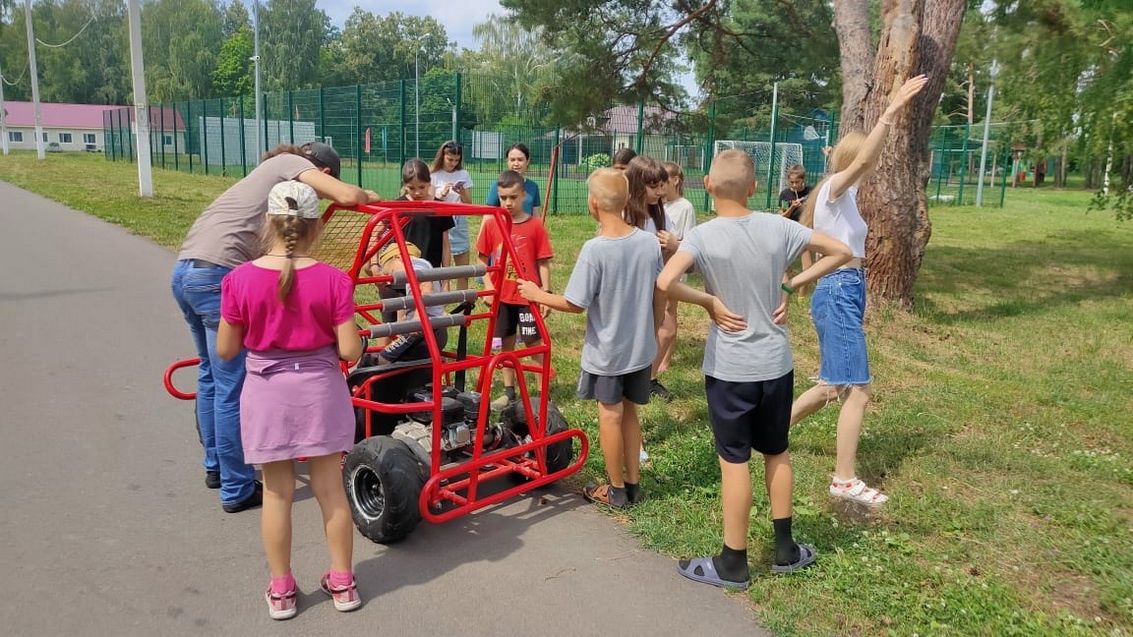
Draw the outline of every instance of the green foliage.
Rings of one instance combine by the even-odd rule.
[[[326,13],[316,7],[316,0],[269,0],[260,7],[259,14],[261,34],[261,76],[264,90],[293,89],[322,85],[319,73],[322,47],[328,43],[333,32],[329,18]]]
[[[249,27],[243,26],[229,36],[224,42],[220,50],[212,77],[214,94],[222,96],[235,96],[251,94],[254,90],[254,70],[253,63],[250,59],[254,53],[254,35]]]
[[[213,73],[222,44],[223,15],[214,0],[153,0],[145,4],[141,20],[147,95],[150,100],[156,102],[169,101],[187,96],[202,97],[213,97]],[[129,76],[127,59],[125,75]]]
[[[347,19],[339,39],[334,45],[330,71],[338,83],[347,84],[380,82],[414,77],[416,71],[415,64],[419,64],[421,75],[440,64],[450,45],[445,29],[436,18],[412,16],[395,11],[383,16],[376,15],[357,6],[354,11]]]
[[[768,126],[770,120],[773,84],[779,81],[780,113],[807,116],[817,107],[831,108],[840,101],[841,88],[838,43],[832,24],[833,16],[831,5],[825,0],[800,0],[788,3],[775,0],[739,0],[728,4],[723,26],[738,35],[723,48],[697,46],[704,34],[693,31],[681,40],[691,55],[698,81],[717,95],[717,129],[722,135],[729,127],[760,128]]]
[[[557,84],[560,55],[544,43],[540,28],[527,29],[513,20],[491,14],[484,21],[475,25],[472,30],[478,45],[478,50],[464,50],[459,57],[459,65],[468,75],[467,105],[475,111],[480,122],[489,126],[513,117],[518,124],[528,126],[539,123],[544,117]]]
[[[584,159],[583,164],[586,172],[591,172],[599,168],[607,167],[611,166],[612,162],[611,157],[605,153],[598,153],[589,156]]]

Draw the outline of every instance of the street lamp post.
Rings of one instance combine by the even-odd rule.
[[[979,168],[976,198],[976,207],[982,207],[983,203],[984,177],[986,162],[990,130],[990,122],[992,114],[992,106],[994,95],[994,83],[999,69],[997,61],[993,60],[992,64],[989,70],[990,80],[987,95],[987,101]]]

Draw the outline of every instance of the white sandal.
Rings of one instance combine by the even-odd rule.
[[[829,488],[831,497],[848,500],[873,507],[880,506],[888,500],[888,496],[884,495],[876,489],[869,487],[858,477],[846,482],[836,480],[832,481]]]

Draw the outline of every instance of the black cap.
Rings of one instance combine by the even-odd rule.
[[[336,178],[340,178],[340,158],[336,151],[329,145],[325,143],[316,141],[312,141],[305,144],[301,147],[306,157],[314,162],[319,167],[325,167],[330,169],[330,174]]]

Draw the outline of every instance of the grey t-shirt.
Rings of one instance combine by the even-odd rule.
[[[190,228],[178,254],[178,259],[199,259],[223,266],[234,267],[259,257],[262,253],[259,233],[267,208],[268,194],[275,185],[297,178],[301,173],[315,168],[314,164],[304,157],[288,153],[284,153],[264,161],[245,177],[223,193],[207,207]]]
[[[613,376],[641,370],[651,365],[656,355],[657,346],[654,328],[653,297],[657,277],[663,265],[659,244],[654,235],[635,228],[630,234],[619,238],[597,236],[585,242],[579,254],[563,296],[573,304],[587,310],[587,324],[580,367],[589,374]]]
[[[800,255],[810,241],[812,230],[775,214],[753,213],[743,217],[719,217],[695,227],[686,234],[679,250],[690,254],[704,277],[707,291],[721,299],[730,310],[744,317],[748,327],[740,332],[724,332],[713,322],[710,327],[702,367],[703,373],[716,379],[733,382],[765,381],[781,377],[794,367],[786,328],[772,323],[772,314],[782,301],[781,281],[784,270]]]

